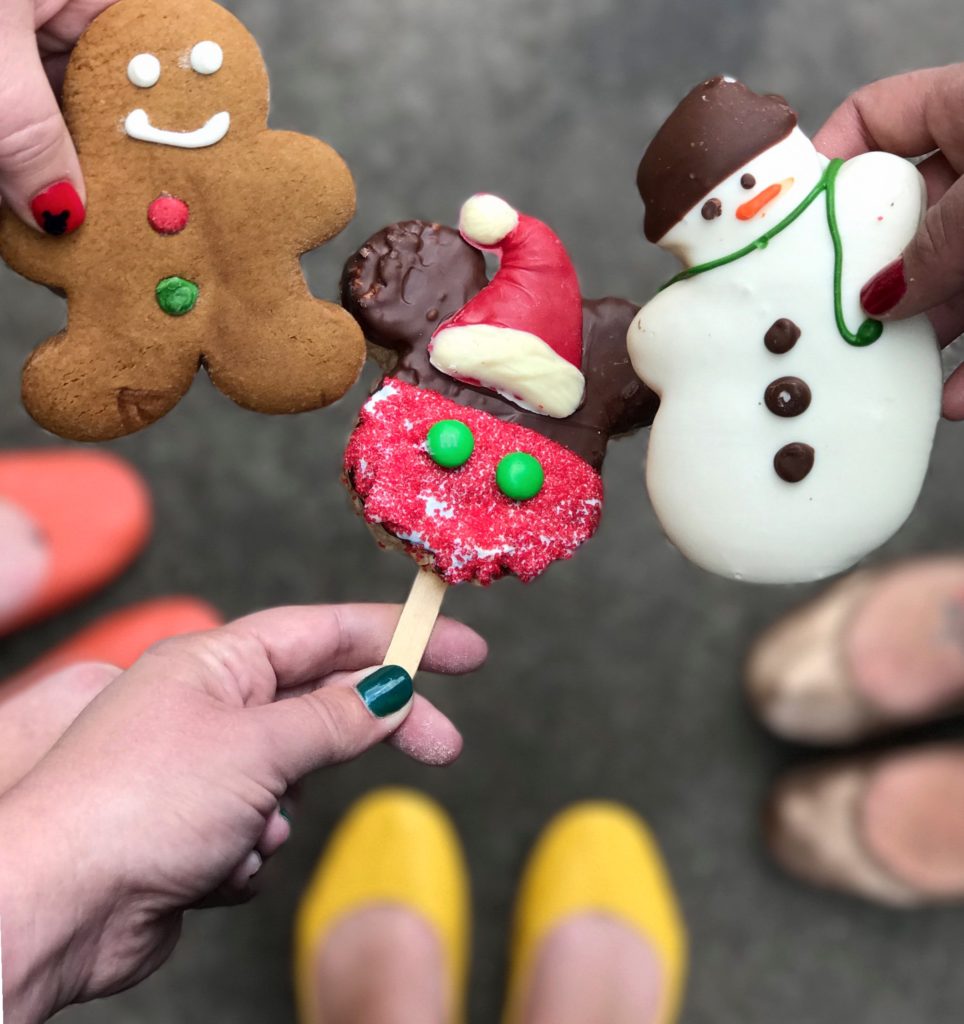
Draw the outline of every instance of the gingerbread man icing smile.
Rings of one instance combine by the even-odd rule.
[[[360,328],[341,308],[311,296],[298,259],[342,230],[354,213],[354,186],[348,169],[335,151],[316,138],[267,129],[268,78],[257,43],[235,17],[211,0],[121,0],[98,17],[80,39],[68,66],[64,89],[64,113],[80,156],[88,191],[87,218],[80,229],[62,237],[42,236],[18,222],[8,210],[0,211],[0,255],[23,275],[67,294],[70,326],[35,350],[23,373],[23,398],[28,411],[41,425],[67,438],[102,441],[138,430],[164,415],[180,400],[202,365],[216,386],[240,405],[265,413],[293,413],[321,407],[340,397],[357,378],[365,355]]]
[[[230,112],[226,110],[216,113],[199,128],[192,131],[175,131],[159,128],[152,124],[146,110],[138,108],[131,111],[124,120],[124,131],[134,139],[183,148],[202,148],[216,144],[224,138],[230,126]],[[206,39],[192,46],[187,62],[189,69],[198,74],[207,76],[215,74],[222,68],[224,54],[220,44]],[[143,89],[152,89],[159,80],[161,72],[160,60],[152,53],[141,53],[132,58],[128,66],[127,75],[132,84]]]

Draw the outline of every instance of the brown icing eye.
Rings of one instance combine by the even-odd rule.
[[[715,198],[711,198],[704,203],[701,210],[701,214],[704,219],[709,221],[719,217],[722,213],[722,205],[719,199]]]
[[[740,183],[743,188],[748,190],[754,188],[756,184],[756,179],[751,173],[746,173],[741,176]]]

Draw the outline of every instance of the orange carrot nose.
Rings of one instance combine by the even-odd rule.
[[[744,221],[752,219],[785,190],[792,186],[794,179],[790,177],[779,183],[772,184],[764,189],[745,203],[740,205],[736,211],[736,217]]]

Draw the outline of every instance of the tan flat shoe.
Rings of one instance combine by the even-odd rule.
[[[871,735],[945,717],[964,709],[964,557],[943,555],[906,561],[883,570],[866,570],[851,574],[765,632],[752,648],[745,671],[749,698],[763,722],[778,735],[801,742],[833,745],[861,740]],[[856,680],[854,666],[859,662],[863,674]]]
[[[862,811],[863,799],[875,768],[875,761],[867,758],[857,758],[803,769],[792,773],[779,783],[770,800],[765,819],[766,841],[774,858],[789,874],[818,887],[843,891],[874,902],[897,908],[911,908],[931,902],[930,898],[897,878],[872,855],[862,837]]]
[[[886,729],[893,721],[866,701],[855,688],[844,645],[847,628],[858,610],[884,572],[864,569],[845,577],[813,600],[787,615],[764,632],[752,647],[747,660],[745,676],[749,701],[764,724],[778,736],[799,742],[834,745],[852,742]]]

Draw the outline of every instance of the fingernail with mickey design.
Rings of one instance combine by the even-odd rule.
[[[904,270],[904,262],[902,256],[889,264],[865,284],[860,294],[861,303],[865,311],[872,316],[880,317],[894,308],[906,292],[907,286]]]
[[[49,235],[58,236],[71,233],[76,230],[83,224],[86,214],[84,205],[77,190],[70,181],[62,180],[52,184],[37,194],[30,202],[30,209],[39,228]]]

